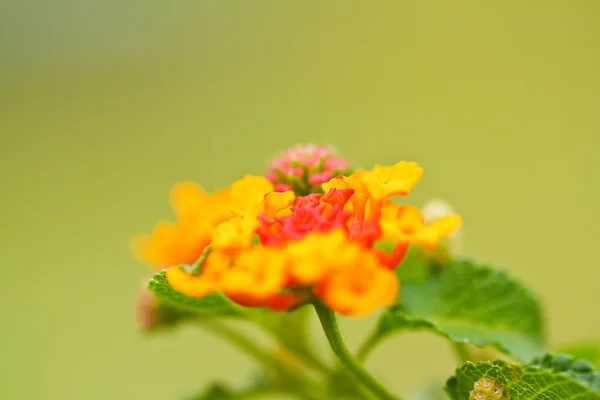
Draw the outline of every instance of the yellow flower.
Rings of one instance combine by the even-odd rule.
[[[249,209],[262,202],[263,199],[266,194],[273,191],[273,184],[267,179],[265,177],[259,176],[246,175],[245,177],[233,183],[231,186],[230,198],[232,203],[236,208],[244,210]]]
[[[256,229],[258,228],[258,222],[257,217],[251,214],[241,216],[237,216],[230,220],[223,222],[212,229],[210,234],[211,240],[211,247],[216,250],[240,250],[249,248],[252,244],[252,238]]]
[[[286,266],[286,255],[281,249],[273,248],[256,247],[254,249],[242,252],[237,255],[233,266],[227,275],[223,280],[222,284],[223,290],[227,296],[239,304],[247,306],[251,306],[264,305],[265,302],[277,294],[284,286],[286,282],[285,268]]]
[[[346,233],[340,229],[324,233],[311,233],[307,235],[302,239],[298,241],[289,243],[285,249],[291,260],[289,271],[290,276],[293,282],[302,285],[315,284],[324,276],[331,271],[335,269],[342,269],[354,263],[356,259],[361,251],[360,244],[349,241]]]
[[[424,218],[417,208],[409,205],[399,206],[389,202],[384,208],[380,222],[381,228],[385,236],[389,237],[399,242],[405,242],[416,243],[431,248],[435,247],[441,239],[450,234],[459,228],[461,224],[461,220],[459,216],[451,214],[438,219],[425,226]]]
[[[372,199],[378,202],[386,198],[397,195],[404,196],[408,194],[412,188],[421,178],[423,174],[423,169],[414,162],[408,162],[402,161],[393,166],[385,166],[377,165],[370,171],[357,172],[353,176],[363,184],[367,189]]]
[[[335,271],[325,277],[315,289],[316,294],[320,297],[328,307],[342,314],[356,316],[366,315],[379,307],[392,305],[398,296],[399,284],[396,275],[390,270],[379,264],[377,257],[371,252],[363,251],[345,269]]]
[[[229,265],[231,261],[231,257],[223,253],[216,251],[212,251],[208,256],[201,268],[201,276],[194,275],[186,273],[180,266],[174,266],[168,269],[166,273],[166,278],[170,286],[175,290],[192,297],[202,297],[208,294],[221,290],[222,280],[229,272]]]

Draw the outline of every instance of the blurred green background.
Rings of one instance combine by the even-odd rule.
[[[593,305],[599,300],[598,238],[600,234],[599,138],[600,120],[600,1],[481,2],[429,0],[419,2],[265,1],[144,2],[138,1],[4,1],[0,3],[0,222],[2,349],[0,397],[4,399],[180,399],[215,378],[240,382],[253,369],[253,363],[220,340],[192,327],[148,338],[136,329],[134,301],[146,271],[129,253],[129,236],[149,230],[157,219],[171,216],[167,198],[170,188],[179,180],[194,179],[213,190],[249,172],[263,173],[266,160],[281,148],[301,142],[332,144],[359,166],[408,160],[420,161],[427,172],[409,199],[419,206],[432,197],[446,198],[463,215],[467,253],[509,269],[544,297],[550,342],[557,345],[600,336],[600,316]],[[385,342],[368,362],[368,367],[393,389],[405,393],[429,379],[444,380],[455,368],[451,350],[442,340],[430,335],[404,335]],[[343,320],[349,343],[355,347],[374,320]]]

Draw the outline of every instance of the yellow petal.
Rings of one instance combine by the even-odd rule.
[[[258,220],[252,215],[247,215],[242,217],[238,217],[222,223],[213,228],[211,234],[211,245],[213,249],[232,250],[238,250],[247,248],[252,245],[252,239],[254,232],[258,226]]]
[[[392,203],[387,203],[383,209],[380,221],[380,226],[385,236],[390,238],[398,242],[410,242],[413,234],[421,230],[424,226],[423,217],[420,212],[416,207],[408,205],[399,206]]]
[[[397,195],[404,196],[408,194],[412,188],[421,178],[423,174],[423,169],[414,162],[408,162],[402,161],[393,166],[386,166],[376,165],[372,171],[368,171],[357,173],[356,177],[368,190],[372,198],[378,202],[386,198]]]
[[[235,301],[245,304],[252,304],[270,297],[279,292],[285,283],[285,272],[286,256],[284,252],[278,249],[258,247],[241,253],[236,257],[234,265],[231,270],[223,281],[223,289],[225,293]]]
[[[462,222],[460,217],[456,215],[447,215],[435,221],[418,232],[413,235],[412,240],[414,242],[430,248],[436,247],[440,240],[449,235],[460,228]]]
[[[215,291],[219,290],[219,286],[218,282],[203,276],[197,276],[189,274],[182,270],[180,267],[175,266],[168,269],[166,273],[166,278],[170,286],[176,291],[192,297],[202,297]]]
[[[269,180],[262,176],[258,176],[246,175],[245,177],[235,182],[231,186],[231,190],[230,197],[232,202],[239,208],[247,208],[253,206],[262,201],[264,197],[268,192],[272,192],[274,190],[273,185]]]
[[[267,217],[274,218],[280,213],[285,214],[291,213],[290,209],[294,202],[295,198],[295,194],[291,191],[285,192],[272,192],[268,193],[264,196],[262,206],[263,212]]]
[[[172,207],[178,216],[180,215],[192,212],[204,202],[207,195],[204,188],[194,182],[187,181],[176,184],[171,191],[170,200]]]
[[[310,233],[302,239],[298,241],[289,243],[286,248],[291,260],[289,272],[291,277],[298,283],[303,284],[313,284],[317,282],[326,274],[335,269],[342,269],[351,266],[355,261],[356,257],[360,251],[360,246],[353,242],[350,242],[346,233],[342,230],[335,230],[327,233]]]

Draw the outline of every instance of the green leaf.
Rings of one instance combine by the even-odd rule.
[[[359,356],[363,359],[373,347],[383,339],[395,333],[408,330],[426,330],[446,338],[455,343],[469,343],[479,347],[492,346],[520,361],[529,361],[534,357],[543,353],[543,322],[541,312],[537,299],[519,282],[504,272],[463,260],[449,262],[425,279],[402,282],[400,305],[389,309],[382,314],[377,329],[360,351]]]
[[[455,375],[448,380],[446,386],[446,390],[452,400],[464,400],[469,398],[469,393],[473,388],[475,382],[482,378],[492,378],[502,383],[509,394],[515,400],[600,400],[600,392],[572,376],[566,371],[559,372],[555,370],[534,365],[522,366],[518,364],[511,364],[501,360],[490,362],[467,362],[456,370]]]
[[[200,298],[191,297],[176,291],[168,284],[164,270],[154,275],[153,279],[149,281],[148,288],[155,293],[161,303],[168,307],[179,307],[183,310],[204,316],[218,316],[239,317],[244,315],[239,307],[226,298],[222,293],[213,293]]]
[[[431,277],[432,273],[439,269],[439,264],[429,256],[429,255],[421,246],[410,246],[399,267],[395,269],[396,274],[403,284],[421,282]]]
[[[244,308],[233,303],[221,293],[213,293],[200,298],[194,298],[174,290],[166,280],[165,272],[162,271],[154,275],[153,279],[148,283],[148,287],[160,300],[155,314],[156,323],[153,329],[177,326],[178,323],[194,319],[201,322],[204,318],[225,317],[232,317],[248,319],[253,321],[265,329],[282,345],[294,355],[308,364],[322,371],[327,371],[328,367],[311,351],[305,331],[307,323],[306,319],[310,310],[308,307],[303,307],[287,313],[278,313],[262,308]]]
[[[554,355],[548,354],[542,357],[539,357],[533,360],[532,365],[542,368],[551,370],[558,373],[564,373],[587,386],[592,390],[600,393],[600,372],[595,370],[596,368],[593,363],[585,359],[581,359],[568,354],[561,353]]]

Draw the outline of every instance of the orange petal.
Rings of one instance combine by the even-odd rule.
[[[177,215],[187,214],[195,210],[204,202],[207,195],[205,191],[201,186],[194,182],[187,181],[176,184],[171,191],[170,198],[171,204]]]
[[[284,252],[279,249],[274,249],[258,247],[251,250],[240,253],[235,260],[234,265],[223,281],[223,291],[234,301],[246,306],[262,304],[267,299],[277,294],[286,283],[285,269],[286,265],[286,256]]]
[[[166,278],[170,286],[176,291],[192,297],[202,297],[215,291],[219,290],[219,283],[216,281],[203,276],[197,276],[186,273],[183,269],[177,266],[175,266],[168,269],[166,273]]]
[[[274,218],[278,216],[283,216],[287,214],[291,213],[290,207],[294,204],[295,196],[294,192],[290,191],[285,192],[270,192],[265,195],[263,199],[263,212],[266,216],[270,218]],[[278,215],[281,213],[283,215]]]
[[[370,253],[364,253],[349,270],[336,272],[326,277],[315,290],[316,295],[320,296],[328,307],[342,314],[357,316],[366,315],[379,307],[393,304],[396,300],[399,288],[398,280],[394,272],[379,264],[375,255]]]

